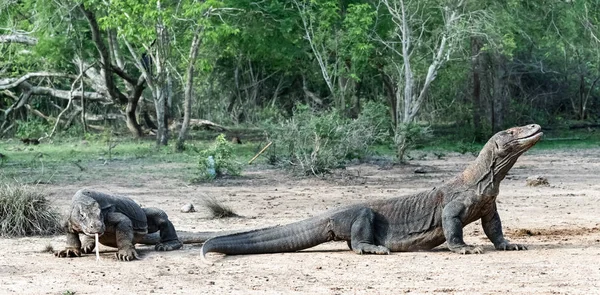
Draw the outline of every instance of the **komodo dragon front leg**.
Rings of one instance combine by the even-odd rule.
[[[494,203],[489,213],[482,217],[482,226],[486,235],[489,239],[494,245],[497,250],[527,250],[527,247],[525,245],[517,244],[513,244],[504,238],[501,222],[495,203]]]
[[[464,201],[455,200],[448,203],[444,208],[442,212],[442,224],[444,235],[446,239],[448,247],[452,252],[463,254],[479,254],[483,253],[483,248],[465,244],[463,237],[463,217],[466,213],[467,207]]]
[[[80,257],[82,253],[82,247],[81,249],[82,244],[79,238],[79,233],[67,232],[66,236],[67,238],[66,244],[67,244],[66,248],[57,252],[55,255],[58,257]]]
[[[146,232],[134,232],[131,220],[124,214],[116,212],[110,212],[105,217],[105,222],[106,230],[105,234],[100,237],[100,243],[109,246],[116,246],[118,250],[115,255],[118,260],[127,261],[138,259],[139,257],[135,249],[134,242],[134,238],[140,239]],[[115,243],[117,245],[110,245]]]

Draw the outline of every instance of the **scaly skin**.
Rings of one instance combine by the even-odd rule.
[[[114,196],[91,190],[81,189],[73,196],[70,212],[63,224],[67,233],[67,245],[65,249],[54,253],[58,257],[79,257],[83,254],[90,254],[96,246],[94,235],[99,234],[99,242],[104,245],[117,248],[116,259],[123,261],[128,261],[140,258],[135,249],[135,243],[148,241],[144,238],[149,234],[159,232],[159,240],[154,239],[156,251],[169,251],[178,249],[182,247],[182,243],[178,238],[174,227],[163,210],[156,208],[142,208],[129,198],[122,196]],[[80,234],[83,234],[83,244],[80,238]]]
[[[202,248],[202,258],[209,252],[216,252],[230,255],[287,252],[309,248],[331,240],[346,240],[353,251],[360,254],[388,254],[392,251],[410,251],[431,249],[445,242],[451,251],[462,254],[479,254],[484,252],[481,247],[466,244],[463,239],[463,226],[480,219],[486,235],[498,250],[526,250],[527,246],[511,243],[505,239],[502,230],[501,221],[496,208],[496,198],[499,192],[499,185],[518,158],[522,154],[538,142],[542,135],[540,125],[529,125],[509,129],[496,134],[488,141],[475,160],[460,174],[440,187],[417,194],[347,206],[301,221],[287,225],[216,237],[205,242]]]

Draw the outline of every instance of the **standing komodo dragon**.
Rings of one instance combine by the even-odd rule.
[[[495,134],[486,144],[475,161],[456,177],[440,187],[417,194],[347,206],[301,221],[284,226],[268,228],[211,238],[205,242],[201,251],[203,259],[208,252],[216,252],[226,254],[248,254],[290,252],[309,248],[328,241],[337,240],[346,240],[351,249],[357,253],[388,254],[392,251],[408,251],[432,249],[446,241],[450,250],[461,254],[482,253],[483,248],[467,245],[463,240],[463,227],[481,218],[485,234],[498,250],[526,250],[525,245],[513,244],[504,238],[496,204],[500,183],[517,160],[517,158],[540,140],[542,134],[540,125],[519,126]]]
[[[197,233],[177,232],[164,211],[158,208],[142,208],[129,197],[112,195],[86,189],[81,189],[73,196],[70,209],[63,223],[67,236],[67,248],[54,254],[58,257],[78,257],[82,254],[91,254],[96,245],[94,237],[96,233],[100,235],[99,242],[104,245],[118,248],[116,255],[117,259],[127,261],[139,258],[135,248],[135,243],[151,245],[155,245],[155,251],[169,251],[181,248],[183,243],[201,243],[210,238],[222,233]],[[82,244],[79,233],[84,234]],[[159,234],[155,234],[158,230]]]

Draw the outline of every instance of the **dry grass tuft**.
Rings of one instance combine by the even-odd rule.
[[[54,253],[54,249],[52,245],[53,244],[48,243],[40,252],[41,253],[49,253],[53,254]]]
[[[5,184],[0,186],[0,236],[5,237],[15,237],[37,235],[52,235],[60,232],[60,226],[59,215],[51,206],[46,196],[38,191],[34,188],[18,184]]]
[[[202,204],[210,213],[212,217],[213,218],[217,218],[217,219],[221,218],[238,217],[240,216],[234,212],[230,207],[226,206],[217,200],[213,197],[205,197]]]

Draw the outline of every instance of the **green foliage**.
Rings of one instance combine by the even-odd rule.
[[[305,105],[298,105],[293,117],[270,131],[270,136],[274,142],[283,163],[286,163],[286,167],[308,174],[319,175],[344,166],[349,160],[362,158],[369,153],[371,145],[381,136],[378,127],[369,124],[371,118],[365,116],[354,120],[346,118],[335,111],[329,111],[315,112]]]
[[[198,167],[199,169],[200,179],[207,180],[226,175],[231,175],[236,176],[241,174],[241,164],[236,161],[231,143],[227,141],[224,134],[220,134],[215,140],[211,147],[208,148],[199,152],[199,163]],[[211,163],[210,157],[212,157],[212,163]]]
[[[362,113],[358,120],[371,120],[360,124],[378,127],[375,134],[385,134],[374,141],[378,144],[388,144],[395,139],[389,135],[391,120],[377,114],[390,113],[386,108],[370,109],[369,101],[382,101],[401,109],[403,105],[391,101],[401,96],[403,71],[398,71],[405,61],[394,52],[401,52],[398,27],[382,3],[374,1],[297,0],[252,1],[186,0],[174,2],[142,2],[130,0],[102,1],[98,0],[70,1],[11,0],[0,3],[0,35],[22,34],[35,39],[37,44],[0,43],[0,79],[15,79],[32,72],[65,73],[63,77],[35,77],[28,80],[31,85],[68,91],[79,71],[73,57],[80,57],[97,72],[101,63],[97,49],[91,38],[90,26],[77,5],[81,3],[96,16],[100,26],[100,38],[111,53],[113,66],[117,66],[117,56],[123,60],[123,71],[134,80],[140,77],[136,59],[122,41],[127,40],[133,47],[134,55],[145,53],[156,56],[157,27],[163,24],[168,33],[168,51],[157,59],[167,62],[176,94],[168,113],[177,117],[181,103],[181,80],[185,78],[191,39],[195,32],[199,32],[201,46],[195,66],[193,117],[207,119],[225,125],[244,123],[279,124],[292,114],[295,104],[304,103],[322,109],[334,109],[343,115]],[[455,54],[443,57],[447,62],[439,71],[415,120],[421,124],[465,126],[473,125],[473,113],[478,110],[478,131],[464,126],[458,136],[466,142],[471,142],[470,133],[486,134],[491,131],[492,121],[501,118],[503,127],[534,122],[547,126],[563,125],[573,119],[595,122],[599,119],[600,75],[599,23],[600,6],[596,0],[566,1],[484,1],[464,2],[458,26],[445,34]],[[410,20],[408,24],[413,35],[410,58],[418,88],[429,69],[432,54],[439,43],[450,2],[435,0],[405,1]],[[20,119],[18,137],[41,137],[47,128],[24,120],[33,117],[23,108],[0,118],[6,129]],[[53,117],[66,105],[66,100],[46,95],[33,95],[27,102],[32,108]],[[87,100],[86,111],[89,115],[125,111],[122,98],[113,97],[111,103]],[[21,86],[0,92],[0,113],[16,103],[25,94]],[[479,109],[472,104],[474,57],[480,57],[481,104]],[[125,81],[114,75],[118,92],[127,96],[131,94]],[[74,125],[64,136],[80,136],[79,121],[75,116]],[[396,142],[404,147],[404,133],[410,136],[410,130],[399,130]],[[88,76],[84,89],[92,92],[103,87],[92,84]],[[472,51],[473,40],[482,47],[478,54]],[[109,32],[118,32],[116,40],[108,40]],[[504,118],[491,113],[495,110],[503,110]],[[103,148],[111,154],[111,143],[106,143]],[[505,99],[500,109],[492,103]],[[12,135],[16,127],[2,135]]]
[[[400,161],[404,161],[404,157],[407,151],[414,148],[419,144],[431,138],[432,134],[431,129],[427,126],[423,126],[416,123],[405,123],[403,124],[399,124],[395,133],[394,139],[394,143],[397,151],[397,159]]]
[[[7,237],[14,237],[36,235],[51,235],[60,232],[59,214],[54,211],[45,195],[37,191],[37,189],[17,184],[4,184],[0,186],[0,236]]]
[[[472,142],[465,141],[463,140],[459,140],[454,150],[462,154],[466,154],[469,153],[473,155],[477,155],[481,148],[480,146]]]
[[[23,121],[17,120],[17,127],[16,136],[20,138],[38,138],[42,137],[45,133],[49,132],[51,127],[46,121],[37,120],[33,120]]]
[[[363,126],[370,126],[374,131],[374,143],[377,144],[391,143],[392,125],[389,119],[389,107],[381,102],[373,101],[367,101],[362,107],[362,109],[357,119],[357,124]]]

